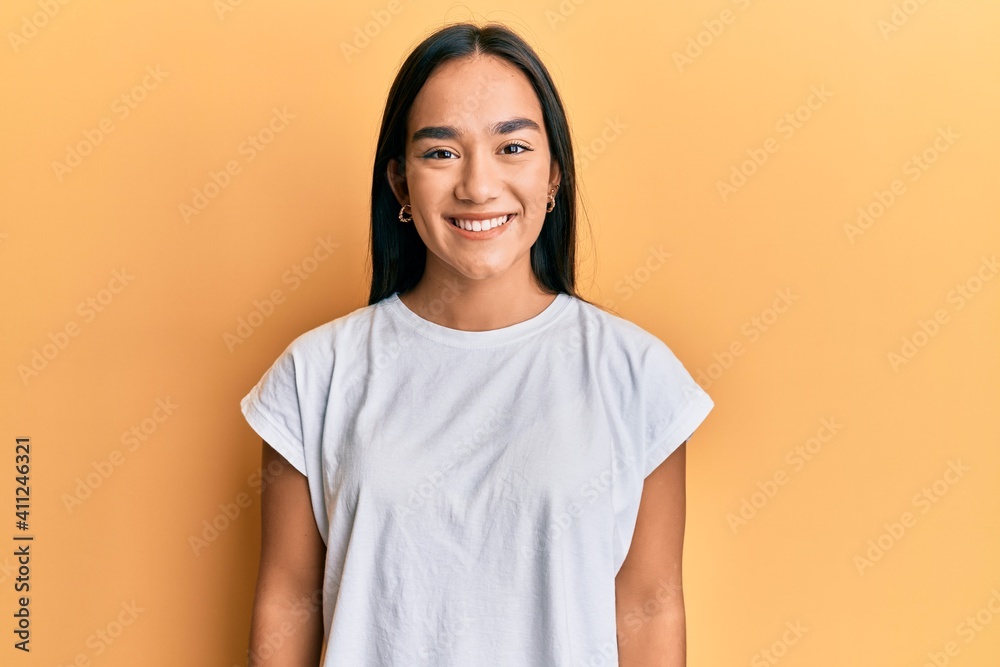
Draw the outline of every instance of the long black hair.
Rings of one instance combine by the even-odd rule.
[[[531,83],[541,105],[551,154],[559,164],[561,177],[554,210],[546,215],[539,237],[530,250],[530,262],[535,278],[542,288],[552,293],[566,293],[586,301],[576,293],[575,275],[576,217],[576,180],[574,156],[568,123],[561,99],[547,70],[535,52],[524,40],[503,24],[489,23],[481,27],[464,21],[450,25],[431,34],[409,54],[396,76],[390,89],[383,114],[373,167],[371,198],[371,251],[372,277],[369,300],[371,305],[397,292],[404,293],[415,287],[423,275],[427,249],[413,224],[402,224],[398,218],[400,205],[391,189],[387,176],[388,164],[393,158],[402,161],[405,151],[408,113],[420,90],[437,67],[450,60],[482,54],[501,58],[522,71]]]

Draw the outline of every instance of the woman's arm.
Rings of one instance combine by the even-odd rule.
[[[267,443],[263,441],[262,470],[270,471],[280,466],[280,471],[262,486],[261,507],[262,529],[260,562],[252,613],[248,663],[250,667],[296,667],[315,666],[319,664],[323,636],[322,587],[325,552],[325,545],[319,533],[312,510],[307,479]]]
[[[682,585],[682,559],[685,516],[685,441],[645,479],[633,537],[629,550],[616,578],[616,603],[618,634],[619,661],[620,667],[686,667],[686,624]]]

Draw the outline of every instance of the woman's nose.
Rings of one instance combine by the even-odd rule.
[[[497,166],[491,155],[484,155],[474,151],[469,153],[469,157],[465,158],[455,190],[455,194],[457,198],[478,203],[483,203],[497,197],[502,187],[500,176],[496,168]]]

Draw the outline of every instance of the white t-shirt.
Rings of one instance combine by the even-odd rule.
[[[327,547],[323,585],[324,667],[614,666],[618,664],[614,581],[630,545],[645,477],[694,432],[715,404],[663,342],[636,325],[562,292],[537,316],[505,328],[476,332],[447,328],[419,317],[394,295],[300,334],[284,351],[240,404],[252,429],[308,478],[313,512]]]

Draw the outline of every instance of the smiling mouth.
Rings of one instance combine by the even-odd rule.
[[[516,216],[514,213],[488,220],[465,220],[453,218],[448,218],[450,223],[467,231],[479,232],[480,231],[486,231],[506,224]]]

